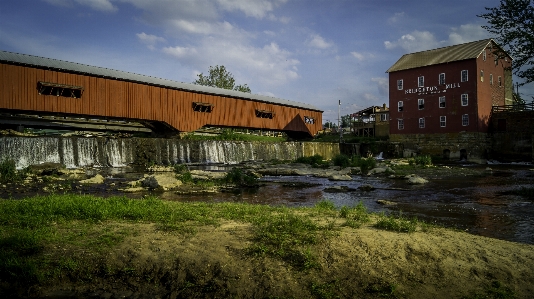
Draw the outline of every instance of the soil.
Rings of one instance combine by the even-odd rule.
[[[219,226],[201,226],[195,234],[168,233],[157,230],[154,224],[108,223],[101,225],[131,232],[119,246],[95,259],[95,263],[105,265],[110,269],[123,269],[90,279],[68,278],[55,285],[35,287],[20,295],[32,295],[43,298],[383,298],[530,298],[534,292],[534,246],[488,238],[442,228],[434,228],[427,232],[401,233],[380,230],[370,226],[355,229],[344,227],[338,234],[311,249],[318,257],[320,268],[304,271],[292,268],[281,260],[265,256],[251,256],[246,249],[251,243],[251,228],[248,224],[226,222]],[[49,248],[51,255],[64,254],[61,248]],[[85,253],[77,251],[70,254],[80,255]]]

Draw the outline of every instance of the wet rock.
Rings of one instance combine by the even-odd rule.
[[[226,172],[218,172],[199,170],[191,170],[190,172],[191,174],[193,179],[209,180],[216,179],[221,179],[225,178],[226,174]]]
[[[338,175],[340,174],[336,174],[328,177],[329,180],[334,181],[351,181],[352,179],[353,178],[349,175],[344,174]]]
[[[85,184],[100,184],[104,183],[104,177],[102,175],[98,174],[93,177],[88,179],[82,180],[81,179],[80,183]]]
[[[61,173],[66,168],[65,165],[61,164],[62,163],[44,162],[46,163],[31,165],[27,168],[32,174],[39,175],[57,175]]]
[[[380,174],[387,173],[394,173],[395,171],[391,169],[392,168],[385,166],[381,166],[383,167],[379,167],[371,169],[368,173],[368,175]]]
[[[302,182],[289,182],[291,183],[286,183],[282,184],[283,187],[292,188],[307,188],[319,186],[321,184],[316,183]]]
[[[366,191],[372,191],[377,189],[373,186],[368,184],[364,184],[364,185],[358,187],[359,190]]]
[[[387,205],[391,206],[396,205],[398,204],[395,202],[390,201],[386,200],[377,200],[376,202],[379,204],[383,205]]]
[[[181,186],[182,182],[176,178],[174,173],[164,173],[160,174],[150,175],[146,177],[141,181],[141,185],[146,188],[153,189],[159,189],[164,191],[172,189]]]
[[[351,167],[350,169],[350,173],[353,174],[361,174],[361,168],[359,167]]]
[[[324,192],[333,193],[341,193],[354,191],[357,189],[352,188],[347,187],[349,186],[330,186],[332,187],[328,187],[323,190]]]
[[[419,184],[425,184],[429,181],[421,177],[414,174],[412,174],[410,175],[405,176],[405,180],[406,178],[408,180],[408,184],[414,185]]]

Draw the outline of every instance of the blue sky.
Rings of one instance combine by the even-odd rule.
[[[497,7],[500,0],[425,0],[234,0],[1,0],[0,5],[0,50],[53,58],[131,72],[189,83],[194,81],[199,72],[207,73],[209,66],[224,65],[234,75],[237,84],[248,84],[254,93],[315,105],[324,111],[323,121],[337,121],[338,101],[341,101],[341,114],[346,115],[370,106],[388,104],[388,75],[384,72],[404,54],[492,37],[481,27],[486,21],[475,16],[485,12],[484,7]],[[530,84],[519,89],[528,102],[534,94],[534,85]]]

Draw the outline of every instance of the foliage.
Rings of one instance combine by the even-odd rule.
[[[234,184],[238,186],[245,187],[252,187],[257,185],[257,177],[254,176],[249,173],[244,172],[242,169],[238,168],[233,168],[232,170],[227,173],[224,179],[226,183]]]
[[[329,163],[323,160],[325,159],[321,156],[322,155],[316,154],[312,156],[305,156],[297,158],[294,162],[297,163],[308,164],[314,166],[319,166],[326,165]]]
[[[349,115],[344,115],[346,116],[341,116],[341,125],[343,128],[350,127],[351,125],[351,116]]]
[[[189,183],[193,182],[192,174],[191,173],[185,164],[177,164],[175,165],[174,166],[174,171],[176,174],[176,178],[184,183]]]
[[[432,164],[432,160],[431,156],[425,155],[420,155],[422,156],[417,156],[408,160],[409,164],[412,165],[431,166]]]
[[[0,163],[0,182],[2,183],[15,182],[20,181],[23,179],[27,172],[27,170],[17,171],[15,161],[11,159],[7,159],[1,162]]]
[[[348,156],[341,154],[339,154],[333,157],[332,161],[335,166],[339,166],[343,168],[351,166],[351,160]]]
[[[221,134],[206,136],[204,135],[188,134],[183,137],[183,139],[188,140],[206,140],[237,141],[250,141],[271,142],[284,142],[286,139],[282,137],[261,136],[249,134],[243,134],[239,133],[232,129],[223,129]]]
[[[525,80],[522,84],[523,85],[534,81],[534,6],[532,0],[500,0],[500,7],[485,8],[487,12],[477,16],[487,20],[489,25],[483,27],[493,34],[497,35],[497,39],[501,45],[508,48],[510,56],[514,58],[513,65],[515,75]],[[505,54],[496,52],[500,57]]]
[[[352,166],[356,167],[360,167],[362,173],[366,173],[371,169],[375,168],[376,166],[376,160],[372,157],[364,158],[360,156],[354,156],[351,158]]]
[[[241,85],[236,85],[235,80],[233,76],[230,72],[226,70],[225,66],[221,65],[222,66],[217,65],[214,67],[210,66],[208,76],[201,73],[197,75],[199,77],[192,83],[199,85],[215,87],[231,90],[239,91],[249,93],[251,93],[251,91],[247,84]]]
[[[339,216],[342,218],[346,219],[344,225],[353,228],[359,228],[363,224],[368,222],[371,220],[370,215],[365,207],[361,201],[357,205],[351,208],[344,206],[340,209]]]
[[[416,231],[418,220],[415,218],[408,219],[401,214],[398,216],[391,215],[387,215],[383,213],[381,213],[377,222],[375,225],[375,227],[391,231],[411,233]]]

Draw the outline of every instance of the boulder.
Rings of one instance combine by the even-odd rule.
[[[405,180],[406,178],[408,180],[408,184],[414,185],[419,184],[425,184],[429,181],[421,177],[414,174],[412,174],[410,175],[405,176]]]
[[[214,179],[224,179],[227,173],[225,172],[218,172],[199,170],[191,170],[190,172],[191,174],[193,179],[209,180]]]
[[[368,184],[364,184],[364,185],[358,187],[359,190],[366,191],[372,191],[376,189],[374,186]]]
[[[141,182],[141,185],[146,188],[153,189],[159,189],[164,191],[178,187],[183,183],[177,179],[174,173],[163,173],[159,174],[151,175],[145,177]]]
[[[352,179],[353,178],[349,175],[343,174],[336,174],[328,177],[329,180],[334,181],[351,181]]]
[[[347,186],[332,186],[324,189],[323,191],[329,193],[341,193],[354,191],[357,189],[350,188]]]
[[[397,205],[397,203],[395,202],[390,201],[386,200],[379,200],[375,201],[379,204],[384,205],[391,205],[389,206]]]
[[[393,171],[390,167],[384,166],[380,167],[378,167],[371,169],[368,173],[368,175],[380,174],[385,173],[394,173],[394,169]]]
[[[80,183],[85,184],[100,184],[104,183],[104,177],[102,175],[98,174],[93,177],[88,179],[82,180],[81,179]]]
[[[60,174],[62,170],[66,169],[65,165],[64,165],[60,163],[46,162],[41,164],[31,165],[28,168],[30,172],[30,173],[38,175],[52,175],[56,174],[56,175]]]

